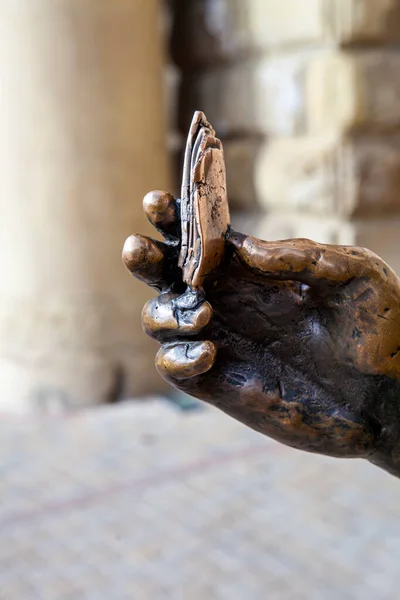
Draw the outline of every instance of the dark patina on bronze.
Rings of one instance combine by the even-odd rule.
[[[396,475],[400,475],[400,279],[381,258],[365,248],[318,244],[306,239],[267,242],[230,230],[222,146],[203,113],[196,113],[188,140],[185,162],[182,199],[176,200],[166,192],[152,192],[144,198],[144,209],[150,221],[164,235],[165,243],[139,235],[131,236],[125,243],[123,257],[126,266],[134,275],[158,291],[159,295],[145,305],[142,315],[144,331],[162,344],[155,361],[157,370],[168,382],[181,390],[216,406],[248,426],[294,448],[336,457],[363,457]]]

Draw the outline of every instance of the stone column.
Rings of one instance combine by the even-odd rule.
[[[400,133],[400,51],[400,4],[399,0],[223,0],[178,0],[172,45],[174,56],[183,73],[180,96],[180,123],[185,128],[193,108],[203,109],[224,139],[227,157],[229,195],[238,211],[246,211],[246,226],[262,238],[309,237],[323,242],[364,245],[379,253],[400,271]]]
[[[169,189],[165,144],[162,84],[162,56],[158,0],[1,0],[0,39],[0,251],[1,267],[0,290],[0,410],[54,410],[96,404],[159,390],[160,383],[153,366],[155,347],[140,330],[140,310],[149,292],[131,278],[120,261],[123,242],[130,233],[150,231],[141,212],[142,195],[154,188]]]

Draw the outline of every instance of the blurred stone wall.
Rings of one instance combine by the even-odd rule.
[[[379,253],[400,272],[400,0],[197,0],[174,0],[174,18],[171,36],[171,54],[181,73],[177,99],[177,122],[182,135],[186,132],[193,110],[204,110],[224,142],[228,174],[228,191],[236,225],[266,239],[305,237],[328,243],[364,245]]]

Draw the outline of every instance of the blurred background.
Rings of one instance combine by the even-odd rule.
[[[400,483],[364,462],[331,460],[290,450],[253,432],[220,413],[166,388],[154,369],[155,344],[141,332],[140,311],[151,292],[131,278],[119,258],[125,237],[136,232],[154,235],[142,212],[142,196],[151,189],[167,189],[179,194],[183,147],[193,110],[204,110],[224,143],[233,226],[264,239],[307,237],[325,243],[364,245],[379,254],[400,272],[400,0],[46,0],[0,0],[0,531],[0,600],[164,600],[231,600],[396,599],[400,585]]]

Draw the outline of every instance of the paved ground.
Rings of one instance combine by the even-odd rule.
[[[322,600],[397,600],[400,596],[400,482],[363,462],[329,460],[289,450],[254,433],[221,414],[211,410],[183,414],[162,401],[143,405],[121,405],[81,414],[68,419],[24,420],[4,417],[0,422],[1,467],[0,492],[0,600]]]

